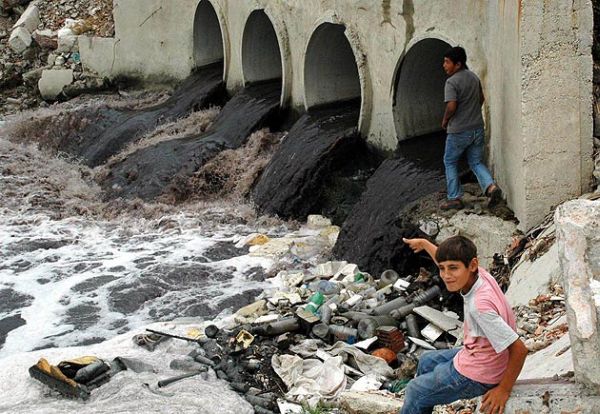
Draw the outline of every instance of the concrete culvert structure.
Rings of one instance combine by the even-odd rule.
[[[307,108],[334,102],[348,100],[361,97],[361,87],[358,69],[352,48],[345,34],[345,26],[337,24],[324,23],[315,30],[308,44],[304,66],[305,102]]]
[[[447,78],[442,66],[444,53],[451,47],[447,42],[433,38],[429,38],[420,41],[413,45],[399,62],[395,79],[395,91],[393,112],[397,136],[400,140],[434,132],[441,131],[441,124],[444,112],[444,85]]]
[[[217,14],[212,4],[207,0],[202,0],[197,7],[194,20],[194,28],[193,32],[194,40],[194,63],[195,67],[199,67],[225,60],[224,59],[224,47],[223,36]]]
[[[250,14],[244,29],[242,48],[242,64],[244,79],[245,82],[249,83],[282,78],[282,60],[280,47],[274,27],[271,21],[264,11],[260,10],[256,10]]]

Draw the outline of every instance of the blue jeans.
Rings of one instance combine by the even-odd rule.
[[[401,414],[431,414],[435,405],[451,403],[460,399],[470,399],[484,394],[496,385],[479,383],[462,375],[454,368],[453,359],[458,352],[459,348],[447,350],[429,351],[424,353],[420,358],[415,379],[411,380],[406,388],[404,401]]]
[[[457,133],[448,133],[445,148],[444,161],[446,176],[448,199],[453,200],[459,199],[464,195],[458,174],[458,162],[462,155],[466,152],[467,160],[471,169],[476,176],[482,191],[485,193],[488,188],[494,181],[488,169],[483,163],[484,145],[484,132],[483,128]]]

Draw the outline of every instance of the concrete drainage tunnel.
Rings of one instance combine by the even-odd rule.
[[[211,1],[202,0],[195,11],[193,34],[194,85],[187,79],[174,93],[172,100],[189,103],[172,117],[215,104],[223,105],[220,113],[207,131],[141,148],[111,165],[102,186],[108,198],[124,197],[148,200],[160,198],[182,201],[195,194],[194,179],[199,170],[222,151],[243,148],[251,134],[261,128],[288,131],[254,185],[250,195],[259,211],[288,219],[304,219],[310,214],[323,214],[342,227],[333,255],[338,258],[351,261],[378,273],[390,267],[408,271],[421,266],[420,259],[414,259],[400,243],[401,236],[414,233],[414,225],[398,222],[398,214],[405,206],[442,189],[444,181],[441,162],[444,144],[439,125],[443,108],[443,85],[445,78],[441,65],[448,43],[435,39],[424,39],[410,47],[399,60],[393,84],[394,106],[393,111],[398,143],[395,154],[385,153],[369,144],[359,131],[360,124],[368,117],[367,75],[362,73],[359,48],[351,43],[352,38],[344,24],[325,22],[318,25],[308,39],[301,69],[304,82],[304,107],[293,109],[288,106],[286,84],[286,36],[264,10],[254,10],[246,17],[242,33],[241,54],[243,85],[225,98],[223,79],[228,70],[228,38],[223,29],[224,25]],[[123,133],[107,143],[101,139],[94,141],[95,150],[103,153],[102,161],[117,153],[132,136],[130,126]],[[145,120],[150,112],[154,125],[164,119],[163,112],[152,109],[140,111],[137,116]],[[124,129],[121,124],[110,131]],[[129,126],[130,116],[122,123]]]

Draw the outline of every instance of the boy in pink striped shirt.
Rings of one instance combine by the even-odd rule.
[[[476,247],[468,238],[455,236],[446,240],[438,247],[424,239],[402,239],[414,252],[425,250],[437,263],[441,277],[449,292],[459,292],[464,300],[464,339],[462,348],[438,351],[425,352],[420,358],[416,378],[409,383],[406,391],[402,414],[430,414],[435,405],[450,403],[459,399],[472,398],[483,395],[482,412],[489,414],[502,414],[515,382],[521,370],[528,351],[516,333],[515,317],[503,293],[494,278],[478,264]]]

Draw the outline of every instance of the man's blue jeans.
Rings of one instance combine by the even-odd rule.
[[[415,379],[410,381],[405,391],[405,398],[401,414],[431,414],[435,405],[451,403],[460,399],[470,399],[482,395],[495,386],[474,381],[462,375],[454,368],[453,359],[460,349],[455,349],[425,352],[420,358]]]
[[[458,162],[462,155],[466,153],[468,164],[475,175],[484,194],[488,188],[494,181],[487,167],[483,164],[484,146],[484,132],[483,128],[457,133],[448,133],[445,148],[444,160],[446,175],[448,199],[453,200],[459,199],[463,196],[463,192],[458,175]]]

